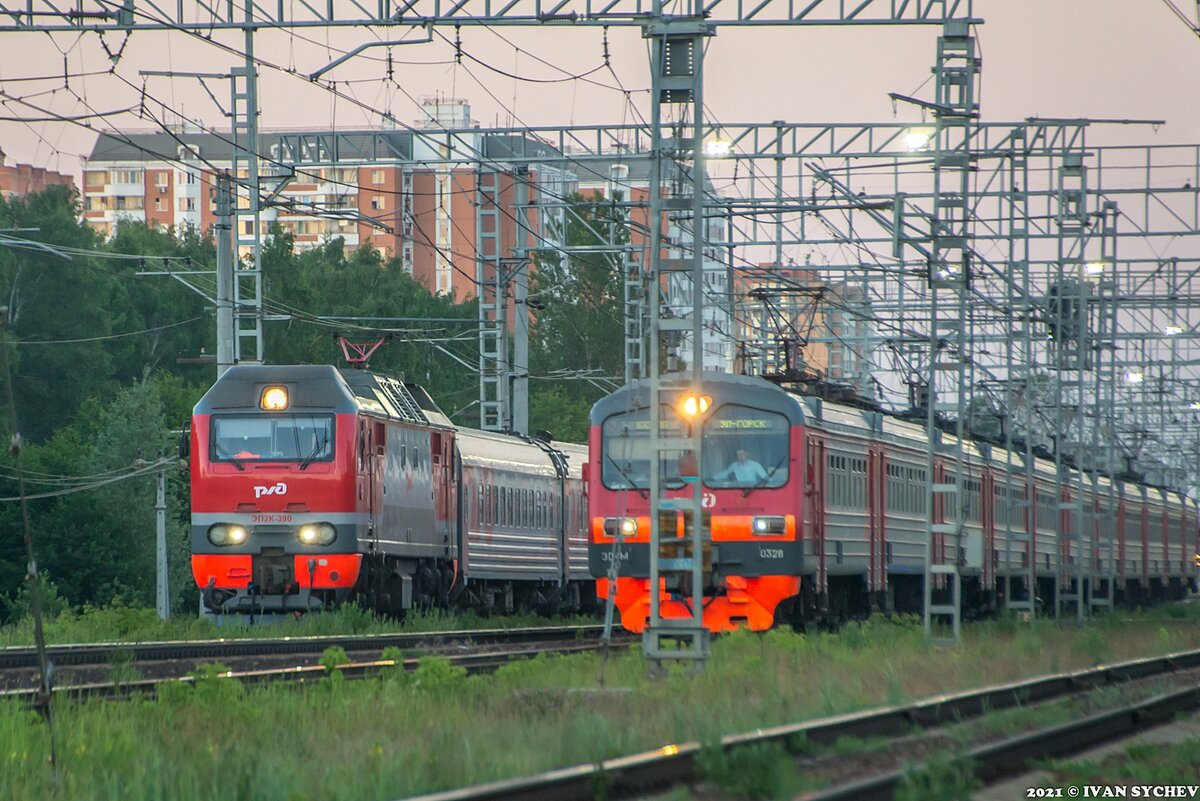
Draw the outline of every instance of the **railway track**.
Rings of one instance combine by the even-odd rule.
[[[758,744],[776,744],[792,754],[794,744],[803,741],[807,746],[833,746],[840,738],[900,737],[918,729],[929,729],[1020,706],[1066,698],[1088,690],[1187,671],[1200,670],[1200,650],[1131,661],[932,698],[908,706],[884,708],[724,737],[720,746],[727,751]],[[421,796],[409,801],[589,801],[600,785],[608,799],[633,798],[698,780],[696,756],[702,751],[699,743],[687,742],[593,764],[575,766],[526,777]],[[1187,687],[1048,729],[976,747],[968,753],[983,781],[993,781],[1025,770],[1029,760],[1069,753],[1171,719],[1177,712],[1200,708],[1200,679],[1193,679]],[[840,801],[844,799],[890,799],[904,773],[893,771],[805,796],[811,801]]]
[[[1068,756],[1090,748],[1129,737],[1143,730],[1171,722],[1180,714],[1200,709],[1200,680],[1187,687],[1059,725],[1048,727],[995,742],[986,743],[962,752],[960,759],[969,760],[973,774],[986,786],[1028,772],[1035,763],[1051,758]],[[905,771],[889,771],[857,782],[845,784],[805,796],[808,801],[890,801],[905,778]]]
[[[423,648],[461,644],[524,644],[562,640],[572,638],[598,639],[604,633],[601,625],[570,626],[404,633],[372,635],[313,636],[252,639],[222,639],[136,643],[104,643],[52,645],[46,649],[49,660],[59,667],[110,664],[115,653],[133,661],[225,659],[237,657],[255,657],[319,653],[330,647],[341,647],[348,653],[381,650],[386,647]],[[0,670],[37,667],[37,656],[34,647],[7,647],[0,649]]]
[[[163,682],[190,682],[189,671],[202,663],[229,662],[237,666],[222,675],[247,683],[282,681],[301,683],[328,675],[319,660],[328,648],[341,648],[352,661],[338,668],[348,678],[370,677],[394,668],[416,669],[419,656],[437,654],[473,673],[491,670],[511,660],[544,652],[569,653],[601,649],[603,625],[373,635],[194,641],[129,644],[115,643],[53,646],[47,649],[57,677],[67,672],[70,683],[55,679],[55,692],[75,698],[96,697],[120,697],[139,692],[151,692]],[[31,648],[8,648],[0,650],[0,699],[27,701],[33,700],[38,680],[35,651]],[[383,650],[396,647],[405,652],[403,660],[381,659]],[[614,645],[621,648],[634,640],[622,634],[614,638]],[[116,673],[125,678],[109,678]]]

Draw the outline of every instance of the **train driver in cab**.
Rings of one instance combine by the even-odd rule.
[[[726,469],[713,476],[713,480],[718,482],[731,481],[741,485],[752,485],[767,478],[768,473],[759,462],[748,458],[746,448],[739,447],[736,452],[736,458]]]

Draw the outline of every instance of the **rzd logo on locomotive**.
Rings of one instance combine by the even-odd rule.
[[[276,484],[267,486],[259,485],[254,486],[255,497],[256,499],[269,495],[283,495],[287,493],[287,484],[283,482],[279,482]]]

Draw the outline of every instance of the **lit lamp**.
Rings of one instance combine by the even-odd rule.
[[[904,142],[906,149],[911,152],[927,150],[934,135],[934,129],[925,127],[914,127],[907,130],[904,135]]]
[[[1179,326],[1173,325],[1167,325],[1163,330],[1165,335],[1169,337],[1178,335],[1183,332],[1183,328]]]
[[[266,411],[282,411],[287,409],[289,404],[288,391],[286,387],[280,386],[272,386],[264,388],[260,400],[260,408]]]
[[[1137,385],[1143,383],[1144,379],[1144,373],[1129,370],[1124,373],[1124,378],[1126,382],[1133,385]]]
[[[687,395],[682,400],[678,407],[684,416],[691,418],[704,414],[710,408],[712,401],[711,396],[703,395]]]
[[[1088,278],[1097,279],[1105,273],[1107,268],[1107,264],[1103,260],[1084,263],[1084,273]]]
[[[719,139],[713,139],[705,142],[704,147],[704,155],[710,158],[722,158],[727,157],[732,153],[733,145],[731,141]]]

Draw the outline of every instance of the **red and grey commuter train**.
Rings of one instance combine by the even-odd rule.
[[[684,424],[703,426],[699,485],[711,535],[711,553],[705,555],[704,623],[712,631],[769,628],[777,622],[838,619],[879,609],[920,611],[925,570],[927,505],[927,437],[925,427],[879,413],[799,396],[758,378],[706,372],[701,386],[663,395],[662,420],[681,431]],[[1023,454],[964,440],[964,476],[955,476],[955,460],[937,458],[934,482],[957,484],[965,494],[964,535],[956,545],[943,534],[934,534],[933,558],[940,563],[958,562],[963,579],[964,607],[973,612],[993,608],[1006,597],[1051,603],[1062,576],[1077,573],[1080,558],[1090,560],[1090,574],[1113,577],[1114,601],[1180,597],[1195,583],[1198,536],[1196,506],[1184,496],[1138,483],[1070,473],[1061,486],[1082,486],[1082,498],[1066,490],[1057,500],[1054,462],[1035,459],[1032,482],[1027,482]],[[590,511],[589,561],[600,599],[612,593],[626,629],[642,631],[649,615],[649,392],[647,382],[634,382],[596,403],[591,414],[588,476]],[[685,589],[660,576],[659,599],[664,617],[690,617]],[[667,498],[687,495],[678,459],[671,457],[660,467]],[[684,535],[688,523],[678,514],[663,537]],[[1030,558],[1035,561],[1036,587],[1025,587]],[[935,524],[947,520],[941,500],[933,508]],[[1059,530],[1079,530],[1080,538],[1059,538]],[[615,588],[608,577],[616,562]],[[1097,594],[1109,591],[1093,581]],[[698,401],[684,411],[688,397]]]
[[[566,611],[595,602],[587,563],[586,502],[581,474],[586,448],[542,439],[467,429],[453,425],[421,387],[364,370],[338,370],[331,366],[238,365],[225,372],[195,407],[190,436],[193,574],[207,609],[216,613],[273,613],[319,611],[355,595],[372,608],[396,614],[415,605]]]

